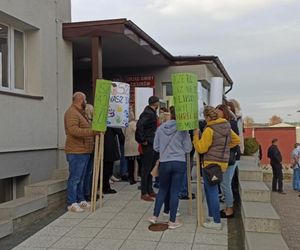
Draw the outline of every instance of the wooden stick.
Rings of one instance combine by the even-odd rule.
[[[203,201],[202,186],[201,182],[200,167],[201,167],[200,164],[199,154],[196,152],[195,151],[196,155],[196,161],[197,167],[196,171],[197,175],[197,211],[198,227],[202,226],[204,222],[204,216]]]
[[[190,153],[188,153],[186,154],[187,164],[187,179],[188,189],[189,205],[189,215],[192,215],[193,206],[192,203],[192,194],[191,177],[191,162]]]
[[[93,174],[92,190],[91,203],[91,211],[94,212],[95,210],[95,206],[97,194],[97,187],[96,176],[98,166],[97,161],[98,163],[99,151],[99,135],[96,135],[95,146],[94,157]]]
[[[99,168],[100,174],[100,179],[99,196],[99,207],[101,208],[103,205],[103,197],[102,199],[103,192],[102,187],[103,189],[103,169],[104,153],[104,134],[103,131],[100,135],[100,145],[99,152],[100,158],[99,156],[100,166],[100,170]]]

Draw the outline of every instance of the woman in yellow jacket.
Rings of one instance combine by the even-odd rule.
[[[229,155],[230,148],[235,146],[239,144],[240,142],[239,136],[234,133],[231,129],[230,125],[227,120],[218,117],[217,111],[214,107],[208,106],[204,110],[204,115],[207,125],[202,135],[201,139],[199,139],[199,129],[194,130],[193,142],[195,149],[198,153],[204,154],[204,168],[211,164],[218,164],[221,168],[224,173],[228,165]],[[209,185],[208,178],[203,171],[204,187],[208,209],[209,221],[205,222],[203,226],[210,229],[221,230],[222,228],[221,220],[220,215],[220,208],[218,196],[218,185]]]

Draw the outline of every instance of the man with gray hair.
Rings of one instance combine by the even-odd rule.
[[[73,96],[73,103],[65,113],[64,117],[64,121],[66,137],[65,148],[66,156],[69,166],[69,176],[67,186],[67,196],[68,210],[74,212],[84,212],[83,208],[89,208],[90,204],[85,199],[83,191],[85,172],[93,150],[94,144],[94,138],[95,132],[92,131],[90,123],[85,113],[86,103],[86,97],[84,93],[80,92],[76,92]]]

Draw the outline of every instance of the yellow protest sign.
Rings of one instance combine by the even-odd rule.
[[[172,85],[174,102],[176,117],[177,130],[189,130],[193,129],[198,128],[198,95],[197,88],[198,82],[197,75],[190,73],[177,73],[172,75]]]
[[[96,84],[95,96],[94,101],[94,111],[92,125],[92,129],[96,131],[102,132],[106,132],[109,102],[111,90],[111,81],[105,80],[101,80],[97,79]]]

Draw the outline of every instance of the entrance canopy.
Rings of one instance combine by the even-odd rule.
[[[103,74],[107,72],[121,71],[125,69],[165,68],[170,66],[206,64],[209,69],[214,75],[224,77],[224,86],[232,86],[233,82],[217,56],[173,56],[130,20],[124,19],[116,19],[112,20],[108,20],[68,23],[63,23],[63,35],[64,39],[73,42],[73,66],[74,74],[78,71],[92,71],[92,78],[93,92],[96,78],[103,78]]]

